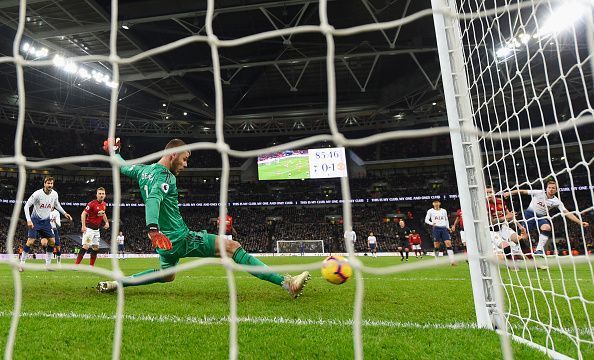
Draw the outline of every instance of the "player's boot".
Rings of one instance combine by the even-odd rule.
[[[284,280],[281,286],[288,292],[290,296],[294,298],[298,298],[301,294],[306,284],[310,279],[311,277],[308,271],[304,271],[304,272],[296,276],[289,275],[285,275]]]
[[[99,282],[96,286],[96,290],[101,293],[108,293],[115,292],[117,288],[117,284],[116,281],[101,281],[103,282]]]

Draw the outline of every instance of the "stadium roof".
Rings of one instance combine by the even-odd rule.
[[[434,123],[444,121],[439,69],[432,18],[424,17],[400,28],[335,38],[336,47],[337,119],[343,131],[383,129],[421,122]],[[219,49],[224,98],[225,126],[227,136],[306,134],[327,132],[326,40],[321,33],[307,33],[278,37],[245,45]],[[178,135],[213,138],[215,101],[211,54],[208,44],[196,42],[120,67],[118,118],[120,132],[130,134]],[[53,66],[25,68],[28,121],[36,125],[102,131],[107,123],[111,88],[93,80],[90,71],[111,75],[111,64],[107,62],[83,63],[89,74],[73,73]],[[110,22],[110,0],[28,0],[22,52],[27,59],[35,59],[38,53],[23,51],[23,46],[48,49],[47,60],[58,54],[63,57],[109,54]],[[147,1],[121,0],[118,11],[117,53],[121,57],[129,57],[192,35],[205,35],[206,2],[193,0],[169,1],[151,0]],[[286,27],[319,24],[318,2],[309,0],[266,1],[261,0],[217,0],[213,29],[219,40],[233,39]],[[329,24],[339,28],[397,19],[430,7],[430,0],[375,1],[368,0],[328,1]],[[16,97],[16,71],[13,63],[5,63],[0,66],[3,77],[0,122],[14,123]],[[0,4],[1,50],[3,56],[11,56],[18,16],[18,1],[4,1]]]

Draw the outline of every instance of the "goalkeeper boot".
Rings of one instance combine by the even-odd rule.
[[[96,290],[101,293],[108,293],[115,292],[117,288],[117,284],[116,281],[101,281],[103,282],[99,282],[96,286]]]
[[[288,292],[290,296],[294,298],[298,298],[301,294],[306,284],[310,279],[311,277],[308,271],[304,271],[304,272],[296,276],[286,275],[282,284],[282,287]]]

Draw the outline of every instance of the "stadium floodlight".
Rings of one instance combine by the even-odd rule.
[[[498,49],[495,53],[496,57],[501,60],[505,59],[512,55],[514,52],[514,51],[511,47],[507,46],[502,46],[502,47]]]
[[[64,70],[69,73],[73,74],[77,73],[79,68],[78,67],[75,63],[71,61],[67,61],[64,67]]]
[[[86,68],[81,67],[78,71],[78,74],[81,78],[86,79],[90,79],[92,77],[91,75]]]
[[[186,116],[189,114],[187,112],[183,112],[183,115]]]
[[[53,58],[53,62],[56,67],[64,67],[66,63],[65,58],[60,55],[56,54]]]
[[[29,48],[30,48],[30,44],[26,42],[24,44],[23,42],[22,48],[23,52],[28,52]]]
[[[124,23],[121,27],[123,28],[121,29],[128,30],[129,30],[129,26],[125,24]]]
[[[555,35],[570,27],[571,25],[575,23],[585,14],[593,10],[587,6],[581,1],[566,1],[556,9],[552,11],[550,17],[546,20],[538,33],[540,37]]]
[[[518,41],[524,45],[527,45],[532,37],[532,36],[526,33],[523,33],[518,35]]]

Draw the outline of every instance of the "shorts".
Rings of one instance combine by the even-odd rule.
[[[233,240],[233,238],[232,234],[227,234],[223,236],[225,239],[229,240]]]
[[[372,243],[370,244],[369,245],[369,249],[372,250],[372,251],[376,249],[376,243]]]
[[[95,229],[87,228],[85,232],[82,237],[82,245],[84,245],[99,246],[100,240],[100,231]]]
[[[400,242],[399,244],[398,242],[398,247],[401,248],[410,248],[410,243],[408,242]]]
[[[190,231],[185,238],[173,241],[172,242],[172,250],[167,250],[157,249],[157,252],[160,256],[160,265],[161,269],[166,269],[177,265],[181,258],[192,257],[206,258],[207,257],[215,257],[215,242],[217,235],[213,234],[209,234],[206,230],[203,230],[198,232]]]
[[[445,227],[440,227],[434,226],[433,228],[434,242],[441,242],[452,239],[450,237],[449,230]]]
[[[52,229],[55,240],[55,246],[59,246],[61,245],[60,241],[60,237],[59,230],[57,228],[53,228],[55,229]]]
[[[41,219],[33,217],[31,220],[33,224],[33,228],[28,230],[28,238],[34,239],[41,238],[47,238],[45,239],[53,238],[54,236],[51,226],[50,219]]]
[[[413,250],[421,250],[421,245],[419,244],[413,244],[412,247]]]
[[[546,218],[542,218],[542,216],[547,216],[545,215],[535,215],[535,213],[534,212],[530,210],[526,210],[523,215],[524,215],[524,221],[525,227],[528,233],[529,231],[536,229],[540,229],[541,226],[545,224],[551,225],[550,221]]]
[[[502,249],[503,248],[514,243],[511,239],[512,235],[516,233],[506,224],[502,224],[499,231],[490,231],[491,236],[491,240],[493,244],[496,248]]]
[[[123,253],[124,249],[124,245],[122,244],[118,244],[118,251],[122,251]]]

